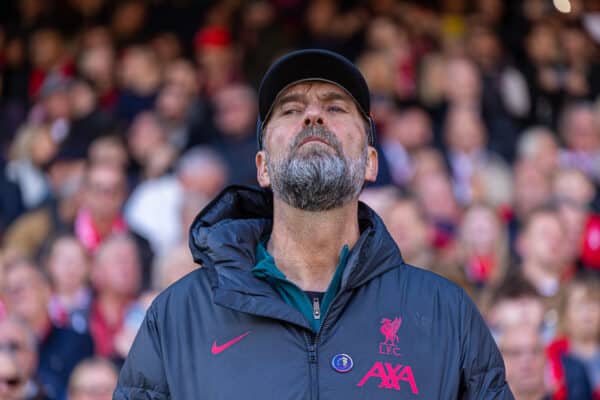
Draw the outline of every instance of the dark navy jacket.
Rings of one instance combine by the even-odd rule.
[[[301,313],[284,302],[269,284],[253,276],[256,243],[271,230],[272,200],[270,192],[257,189],[233,187],[226,190],[197,217],[191,229],[190,242],[194,258],[204,266],[186,276],[161,294],[150,308],[120,375],[114,399],[379,399],[513,399],[505,379],[501,356],[482,318],[466,294],[452,283],[432,273],[406,265],[379,217],[362,203],[359,208],[360,238],[350,253],[338,293],[324,318],[320,331],[315,335]]]

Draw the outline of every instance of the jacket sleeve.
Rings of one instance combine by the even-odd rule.
[[[505,370],[503,360],[496,344],[484,320],[468,295],[462,292],[461,309],[462,320],[461,349],[461,394],[458,398],[465,399],[483,399],[514,400],[513,395],[505,378]]]
[[[156,314],[152,306],[148,311],[120,373],[118,383],[113,396],[113,400],[166,400],[170,398],[168,385],[163,365],[163,359],[159,333],[156,322]]]

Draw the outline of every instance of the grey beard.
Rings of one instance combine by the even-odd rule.
[[[340,207],[359,196],[364,182],[364,175],[366,166],[367,148],[366,143],[360,158],[353,160],[347,160],[343,155],[341,144],[333,134],[320,126],[312,126],[304,129],[297,135],[285,156],[278,160],[272,160],[266,151],[266,160],[270,175],[272,188],[274,195],[292,207],[307,211],[325,211]],[[333,147],[335,154],[318,146],[298,154],[298,147],[302,140],[312,136],[322,139]]]

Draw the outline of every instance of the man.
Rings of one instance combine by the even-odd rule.
[[[16,316],[12,315],[0,320],[0,352],[6,351],[10,353],[15,359],[19,372],[20,377],[24,384],[25,388],[25,399],[29,400],[45,398],[45,394],[40,383],[36,379],[35,375],[38,363],[37,345],[37,340],[32,330],[25,321]]]
[[[116,348],[115,339],[124,326],[127,311],[140,291],[142,269],[135,240],[129,234],[117,234],[106,239],[100,246],[94,256],[91,277],[91,281],[97,295],[91,305],[89,320],[91,334],[94,340],[96,356],[118,359],[119,355]]]
[[[13,315],[25,322],[33,332],[37,341],[38,363],[36,376],[49,398],[64,399],[68,378],[72,370],[79,361],[93,354],[94,350],[92,339],[89,335],[78,333],[71,329],[58,327],[52,323],[48,310],[48,306],[50,295],[50,285],[46,277],[37,266],[28,261],[20,260],[8,265],[5,271],[5,279],[4,294],[9,315]]]
[[[507,379],[517,399],[530,400],[538,400],[549,399],[548,392],[544,382],[545,374],[545,361],[544,347],[539,334],[535,327],[528,325],[523,326],[514,326],[510,328],[500,336],[500,346],[506,365]]]
[[[529,324],[519,326],[515,325],[506,328],[499,336],[499,345],[506,364],[506,372],[507,380],[517,400],[579,399],[592,399],[592,394],[589,382],[586,376],[584,367],[577,360],[572,357],[564,355],[561,359],[565,376],[563,382],[556,382],[554,371],[548,371],[546,365],[547,359],[539,329]],[[550,376],[549,382],[544,381]]]
[[[377,215],[357,199],[364,182],[375,180],[377,173],[377,153],[373,147],[374,133],[369,113],[369,90],[359,71],[347,59],[325,50],[304,50],[288,54],[274,64],[266,74],[259,93],[259,151],[256,156],[258,183],[269,190],[234,187],[227,189],[198,216],[192,226],[190,241],[194,259],[204,265],[164,291],[150,308],[122,371],[115,399],[304,399],[331,398],[362,399],[513,398],[505,381],[501,357],[480,315],[464,293],[451,283],[431,273],[405,265],[399,251]]]
[[[176,245],[185,241],[189,225],[183,229],[182,212],[183,203],[190,197],[205,197],[210,200],[222,190],[227,180],[228,171],[225,162],[216,151],[207,146],[199,146],[186,151],[178,160],[175,167],[175,174],[147,180],[138,185],[131,195],[124,208],[124,216],[129,226],[146,237],[152,245],[154,252],[158,255],[163,255]]]

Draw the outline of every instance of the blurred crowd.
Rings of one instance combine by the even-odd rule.
[[[372,90],[372,111],[377,126],[380,173],[377,183],[364,189],[362,199],[380,214],[407,262],[438,273],[461,285],[479,306],[504,356],[509,383],[517,399],[600,399],[600,7],[599,0],[359,0],[347,1],[325,0],[13,0],[0,5],[0,399],[110,399],[117,374],[149,305],[158,292],[197,266],[187,248],[187,230],[194,217],[226,184],[256,184],[254,160],[256,149],[256,92],[261,76],[276,57],[301,46],[327,48],[345,55],[359,66]]]

